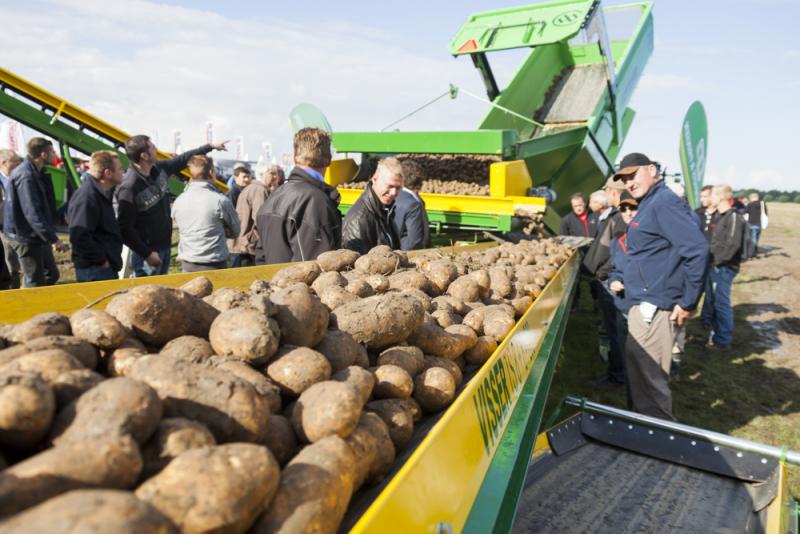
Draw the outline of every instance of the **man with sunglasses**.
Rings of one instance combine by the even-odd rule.
[[[708,255],[708,245],[689,208],[660,180],[657,164],[641,153],[632,153],[625,156],[613,178],[625,184],[627,191],[638,201],[638,212],[629,225],[627,233],[627,251],[622,274],[626,300],[630,305],[625,356],[631,407],[636,412],[674,421],[669,381],[675,325],[684,325],[695,308],[703,287]]]

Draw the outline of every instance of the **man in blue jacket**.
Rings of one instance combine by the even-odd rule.
[[[614,179],[623,181],[627,189],[639,203],[637,214],[630,223],[627,234],[627,255],[623,270],[623,280],[626,299],[631,305],[628,317],[629,330],[626,345],[626,360],[631,408],[639,413],[674,421],[669,378],[675,326],[684,325],[695,308],[703,287],[709,250],[708,245],[688,206],[660,180],[656,164],[643,154],[633,153],[625,156]]]
[[[61,252],[66,251],[67,247],[57,236],[54,226],[56,207],[55,197],[52,182],[45,170],[46,165],[54,165],[56,155],[51,141],[40,137],[32,137],[26,145],[27,157],[10,175],[5,208],[3,231],[8,242],[18,257],[23,273],[24,287],[34,287],[55,284],[59,277],[59,272],[53,255],[52,246]]]

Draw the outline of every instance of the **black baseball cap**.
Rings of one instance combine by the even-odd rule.
[[[629,205],[633,207],[638,207],[638,202],[627,190],[621,193],[619,206],[621,206],[624,204]]]
[[[614,181],[618,180],[623,176],[631,175],[637,171],[640,167],[650,165],[657,165],[656,162],[652,161],[645,155],[641,153],[630,153],[625,156],[620,163],[618,171],[613,176]]]

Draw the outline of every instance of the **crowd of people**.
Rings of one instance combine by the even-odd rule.
[[[582,271],[588,281],[607,341],[607,373],[593,384],[598,387],[627,387],[630,408],[643,414],[673,420],[670,381],[677,372],[685,338],[685,323],[693,314],[702,298],[701,320],[708,333],[708,349],[714,351],[726,351],[733,342],[732,282],[743,260],[755,255],[760,230],[767,220],[766,207],[754,193],[747,204],[736,205],[731,186],[724,184],[702,187],[700,208],[693,212],[686,201],[682,185],[664,182],[659,172],[659,165],[643,154],[633,153],[624,157],[619,169],[606,183],[604,189],[591,194],[588,204],[581,193],[571,197],[572,213],[562,220],[561,234],[595,238],[584,252]]]
[[[205,145],[168,159],[158,160],[156,147],[146,135],[135,135],[123,145],[129,164],[125,170],[117,151],[99,151],[92,154],[80,186],[69,199],[66,216],[76,280],[82,282],[118,279],[123,268],[123,248],[128,246],[133,277],[167,274],[170,262],[174,227],[178,233],[178,258],[184,273],[313,259],[323,252],[344,247],[363,252],[381,243],[405,251],[430,245],[429,224],[420,195],[421,176],[407,171],[395,157],[382,160],[365,191],[343,219],[339,211],[339,193],[323,179],[331,160],[331,136],[322,129],[304,128],[294,136],[295,165],[287,178],[278,165],[258,164],[254,176],[247,164],[235,164],[227,194],[218,187],[214,163],[208,152],[225,149],[225,143]],[[10,150],[0,150],[0,182],[3,256],[0,289],[53,285],[60,279],[53,251],[67,252],[69,246],[58,237],[55,192],[46,166],[55,164],[56,153],[51,141],[35,136],[26,145],[27,157],[23,159]],[[186,170],[190,176],[184,191],[173,202],[169,189],[169,177]]]

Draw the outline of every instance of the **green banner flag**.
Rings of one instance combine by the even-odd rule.
[[[702,187],[706,163],[708,142],[708,128],[706,115],[701,102],[695,101],[689,108],[683,120],[680,138],[680,156],[685,186],[687,200],[692,209],[698,208],[699,203],[700,191]]]

